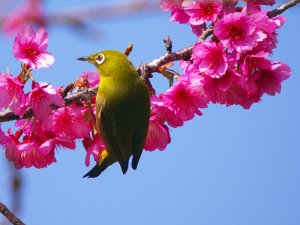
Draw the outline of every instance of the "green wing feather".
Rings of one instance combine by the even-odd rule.
[[[150,102],[147,88],[143,81],[134,73],[130,75],[136,80],[134,82],[130,82],[125,85],[122,81],[114,82],[113,86],[100,85],[97,100],[97,105],[99,108],[97,114],[99,119],[97,124],[99,133],[103,140],[109,153],[116,157],[121,166],[123,173],[127,172],[129,159],[133,154],[132,166],[135,170],[143,150],[144,143],[146,138],[148,127],[150,111]]]

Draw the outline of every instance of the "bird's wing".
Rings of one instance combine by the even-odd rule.
[[[138,95],[141,96],[141,101],[137,102],[137,106],[136,108],[137,110],[141,110],[142,112],[137,114],[136,117],[138,125],[138,128],[133,138],[133,155],[132,162],[131,164],[133,169],[136,169],[143,150],[148,131],[149,120],[150,114],[150,102],[149,95],[147,87],[143,87],[145,85],[142,80],[140,80],[141,84],[139,89],[137,89]]]
[[[109,153],[118,160],[121,166],[123,173],[126,173],[128,166],[128,161],[129,157],[123,154],[125,149],[123,149],[124,145],[123,138],[125,134],[124,130],[124,126],[120,126],[120,121],[126,120],[126,118],[122,118],[122,116],[119,111],[121,107],[115,102],[109,101],[105,101],[103,98],[99,97],[97,99],[97,118],[98,116],[97,125],[98,132],[103,140]]]

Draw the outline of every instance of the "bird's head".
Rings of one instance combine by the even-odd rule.
[[[134,69],[133,65],[132,64],[124,53],[114,50],[106,50],[95,53],[89,56],[77,58],[79,59],[77,60],[86,61],[94,65],[97,69],[101,76],[110,76],[117,73],[118,74],[122,74],[123,70]]]

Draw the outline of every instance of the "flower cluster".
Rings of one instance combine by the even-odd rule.
[[[75,149],[76,145],[76,139],[81,139],[87,151],[86,165],[89,165],[89,158],[92,154],[97,162],[100,154],[105,147],[101,139],[93,129],[91,111],[94,110],[94,105],[89,107],[83,100],[80,105],[76,104],[66,105],[62,97],[63,88],[57,88],[53,87],[48,83],[40,82],[36,82],[33,78],[31,73],[33,69],[46,68],[53,64],[54,58],[50,53],[46,51],[48,42],[48,35],[42,28],[36,33],[31,27],[27,27],[20,31],[15,39],[13,47],[13,53],[16,58],[22,62],[22,72],[17,76],[0,73],[0,93],[2,97],[0,101],[0,107],[11,111],[22,118],[29,109],[33,113],[33,117],[26,119],[20,119],[14,124],[17,128],[15,133],[10,128],[5,134],[0,128],[0,145],[4,148],[7,159],[13,162],[16,168],[31,167],[42,168],[56,162],[55,151],[60,147],[71,149]],[[94,87],[99,84],[99,74],[95,72],[87,71],[77,79],[77,88]],[[31,88],[29,92],[25,93],[23,88],[32,77]],[[94,97],[91,101],[96,101]]]
[[[261,4],[268,5],[272,5],[275,1],[246,1],[247,5],[244,7],[235,8],[237,1],[226,1],[226,4],[221,1],[195,0],[193,1],[177,1],[176,5],[173,1],[162,0],[161,7],[165,10],[171,10],[172,14],[171,20],[183,23],[189,23],[192,25],[201,25],[205,28],[209,20],[213,25],[213,34],[210,40],[200,41],[195,44],[193,50],[191,60],[180,64],[185,76],[201,77],[201,84],[206,96],[210,102],[224,104],[228,106],[235,104],[240,105],[247,109],[254,103],[259,101],[264,93],[274,95],[280,92],[281,86],[281,82],[290,77],[290,69],[285,63],[271,61],[267,57],[271,54],[277,43],[276,30],[284,23],[284,19],[281,15],[274,18],[268,18],[267,12],[261,11]]]
[[[213,27],[212,39],[195,43],[190,61],[180,61],[180,66],[184,73],[178,80],[166,93],[151,98],[152,112],[149,131],[145,149],[151,151],[155,149],[163,150],[170,141],[168,126],[175,127],[182,126],[184,122],[193,118],[195,114],[201,115],[199,109],[207,107],[207,103],[217,103],[229,106],[234,104],[239,105],[246,109],[250,108],[253,103],[260,101],[263,94],[274,95],[281,91],[281,82],[290,77],[290,68],[284,63],[271,61],[267,57],[271,54],[277,43],[276,31],[284,22],[284,18],[280,16],[273,18],[268,18],[267,13],[261,10],[261,5],[273,5],[275,0],[251,1],[246,1],[246,6],[236,7],[238,0],[223,1],[199,0],[180,0],[176,1],[166,0],[161,0],[161,10],[166,11],[171,11],[171,20],[184,24],[188,23],[192,28],[193,32],[199,37],[210,22]]]
[[[144,147],[146,151],[164,150],[171,141],[169,129],[181,126],[187,121],[193,119],[195,115],[202,115],[201,110],[207,107],[209,103],[216,103],[229,105],[239,105],[246,109],[250,108],[253,103],[259,102],[264,94],[273,95],[280,92],[282,81],[290,77],[290,68],[284,63],[272,61],[268,58],[272,53],[277,43],[276,31],[283,25],[285,19],[281,16],[269,18],[266,11],[262,11],[261,5],[273,5],[275,0],[245,0],[245,6],[237,5],[238,0],[221,1],[201,0],[161,0],[161,10],[166,11],[171,11],[171,20],[184,24],[189,24],[192,28],[192,32],[199,37],[209,24],[213,28],[211,38],[207,40],[200,40],[195,43],[189,61],[179,61],[180,67],[183,71],[183,75],[177,76],[176,83],[164,93],[151,96],[151,114],[146,142]],[[86,150],[85,164],[89,166],[91,155],[97,163],[101,153],[106,147],[94,128],[95,96],[88,101],[82,100],[75,104],[66,104],[63,98],[69,92],[95,87],[100,83],[98,72],[85,71],[77,80],[76,85],[70,88],[56,88],[47,83],[34,81],[31,71],[49,67],[54,63],[54,58],[51,53],[46,51],[48,43],[48,35],[42,28],[36,33],[30,26],[19,32],[14,42],[13,51],[14,56],[22,62],[22,70],[18,76],[0,73],[0,108],[11,111],[22,118],[15,123],[17,128],[15,132],[10,128],[6,133],[0,129],[0,145],[4,148],[7,159],[13,162],[16,168],[30,167],[43,168],[56,161],[55,154],[59,147],[70,149],[76,149],[76,140],[80,139]],[[30,92],[24,93],[26,83],[32,79]],[[20,16],[28,15],[28,8]],[[29,118],[28,113],[34,115]]]

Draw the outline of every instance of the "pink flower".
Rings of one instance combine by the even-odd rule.
[[[252,78],[251,76],[250,79],[253,79],[257,87],[257,91],[256,95],[260,97],[261,96],[265,93],[269,95],[273,96],[277,93],[280,93],[281,89],[281,84],[282,82],[290,77],[290,67],[284,63],[276,62],[271,65],[270,69],[265,69],[257,70],[257,71]]]
[[[18,145],[17,146],[19,154],[20,154],[18,160],[14,159],[14,161],[15,167],[19,169],[23,167],[28,168],[33,166],[37,168],[43,168],[48,166],[56,161],[54,153],[53,143],[49,142],[50,143],[44,143],[44,145],[40,146],[34,141],[27,141],[29,142],[24,142]]]
[[[201,77],[184,76],[163,95],[163,99],[165,106],[175,113],[176,117],[181,120],[185,121],[189,120],[193,118],[195,113],[199,115],[202,115],[198,108],[203,108],[207,107],[207,99],[204,93],[201,81]]]
[[[257,70],[262,69],[270,69],[271,67],[271,63],[268,59],[264,58],[269,54],[262,52],[259,53],[255,55],[247,55],[244,60],[244,61],[241,66],[241,69],[242,73],[246,75],[246,77],[252,77]]]
[[[211,78],[210,76],[206,76],[203,82],[203,87],[207,96],[212,103],[226,104],[226,106],[230,106],[234,104],[240,105],[245,108],[249,108],[253,102],[249,101],[247,92],[245,90],[245,83],[243,78],[237,72],[230,68],[226,72],[222,77],[218,78]]]
[[[285,64],[277,62],[273,63],[269,60],[265,58],[268,55],[265,53],[258,53],[260,54],[246,56],[244,61],[242,65],[242,71],[246,76],[245,81],[246,89],[248,94],[256,95],[260,97],[265,93],[274,96],[275,94],[280,92],[281,88],[281,82],[286,79],[290,78],[290,68]]]
[[[201,37],[203,25],[194,25],[190,24],[192,31],[195,35],[199,37],[200,35]]]
[[[180,23],[186,23],[189,21],[189,17],[188,15],[183,8],[183,7],[188,5],[192,3],[191,2],[190,0],[161,0],[161,9],[164,11],[171,11],[171,21],[176,21]]]
[[[75,149],[75,142],[68,137],[61,133],[55,133],[47,129],[41,121],[37,120],[28,122],[25,120],[20,120],[16,122],[16,126],[22,127],[14,135],[9,130],[9,136],[6,138],[5,149],[7,159],[13,162],[16,168],[20,169],[24,167],[28,168],[30,167],[43,168],[51,164],[56,161],[55,156],[55,149],[59,147],[63,147],[71,149]],[[23,141],[19,141],[19,139],[23,132]]]
[[[226,54],[225,53],[223,47],[220,43],[215,43],[211,41],[203,41],[205,42],[200,42],[196,43],[193,49],[192,55],[193,65],[199,68],[199,72],[203,73],[212,77],[219,77],[225,74],[226,71],[228,67]]]
[[[186,13],[190,16],[190,21],[189,19],[190,24],[195,25],[199,25],[205,23],[206,21],[210,21],[214,22],[217,18],[219,14],[222,9],[223,4],[221,0],[214,0],[216,1],[208,0],[194,0],[193,3],[184,8]]]
[[[276,17],[271,19],[268,18],[267,13],[268,12],[260,12],[262,13],[257,13],[253,14],[250,16],[252,20],[256,25],[257,26],[256,30],[266,36],[267,37],[258,42],[257,46],[252,49],[251,54],[254,54],[262,51],[267,53],[272,54],[272,50],[276,47],[277,42],[277,38],[276,29],[277,29],[281,26],[282,26],[285,21],[285,18],[281,16]]]
[[[20,82],[17,78],[10,76],[12,75],[4,74],[0,73],[0,96],[1,94],[0,103],[0,108],[7,107],[9,106],[14,113],[18,115],[22,115],[25,113],[26,109],[25,105],[26,99],[23,89],[24,87],[24,83]]]
[[[1,128],[1,123],[0,126],[0,146],[2,146],[3,148],[3,146],[6,142],[7,141],[7,137],[6,137],[4,132],[3,132]]]
[[[190,61],[185,61],[181,60],[180,62],[179,60],[179,65],[182,70],[184,71],[184,75],[188,76],[195,77],[199,76],[200,72],[199,73],[199,68],[195,66],[195,64]]]
[[[214,29],[214,33],[221,41],[224,47],[228,48],[230,50],[234,50],[240,53],[243,53],[247,51],[251,50],[256,46],[258,42],[263,40],[266,36],[265,34],[256,30],[256,25],[253,21],[251,17],[238,12],[236,13],[232,13],[225,16],[217,22],[215,24]]]
[[[236,0],[225,0],[227,1],[223,1],[223,9],[221,15],[224,16],[228,14],[236,12],[236,4],[240,1]]]
[[[275,2],[275,0],[245,0],[245,2],[251,2],[255,4],[266,5],[270,5],[270,6],[274,4]]]
[[[77,79],[79,83],[81,83],[87,81],[88,83],[88,87],[97,87],[95,86],[99,85],[100,79],[99,73],[94,71],[84,71],[82,75]]]
[[[60,134],[70,138],[71,139],[76,139],[89,137],[89,133],[91,130],[91,125],[87,120],[86,122],[84,117],[85,109],[75,105],[65,107],[57,109],[58,110],[53,110],[52,114],[47,118],[45,122],[45,127],[46,125],[47,129],[54,133]]]
[[[154,151],[155,149],[164,150],[166,147],[171,141],[171,140],[168,127],[164,124],[158,121],[156,116],[154,115],[153,114],[150,118],[150,120],[147,137],[146,136],[146,141],[144,147],[145,150],[148,151]]]
[[[33,69],[46,68],[54,63],[54,58],[51,53],[46,51],[48,44],[48,34],[42,29],[40,29],[37,34],[30,26],[19,32],[15,39],[13,47],[13,52],[14,56],[28,66]]]
[[[249,13],[253,13],[260,12],[261,10],[261,5],[270,5],[270,6],[274,4],[275,2],[275,0],[245,0],[246,3],[247,1],[247,11],[251,12]]]
[[[29,23],[33,23],[39,26],[39,27],[43,27],[45,24],[45,19],[42,7],[42,3],[41,1],[33,0],[28,0],[23,3],[25,4],[21,6],[21,7],[9,14],[4,21],[3,27],[4,31],[8,32],[10,33],[15,32],[21,29]]]
[[[25,135],[23,139],[25,140],[29,140],[34,141],[41,147],[46,147],[50,148],[54,150],[57,147],[62,147],[71,149],[75,149],[75,143],[74,139],[72,139],[64,133],[62,132],[54,132],[52,127],[50,127],[46,126],[43,122],[39,120],[35,120],[34,122],[30,121],[26,126],[24,129],[24,133]],[[25,125],[26,121],[22,120],[16,122],[16,126],[22,127]]]
[[[8,160],[14,162],[15,167],[17,168],[21,168],[21,166],[18,166],[18,162],[20,157],[20,154],[17,148],[17,146],[18,142],[14,136],[11,131],[11,129],[8,130],[9,135],[7,137],[1,129],[0,136],[0,145],[4,148],[6,157]]]
[[[1,123],[0,126],[0,147],[4,147],[5,149],[10,145],[12,144],[13,146],[14,144],[10,137],[5,135],[6,134],[2,131],[1,127]],[[13,143],[10,143],[11,142]]]
[[[37,168],[43,168],[51,164],[56,161],[54,154],[54,146],[50,143],[45,142],[40,146],[36,141],[31,139],[26,136],[23,142],[18,141],[20,134],[20,130],[15,133],[17,134],[13,134],[9,128],[8,133],[10,135],[6,136],[3,132],[0,132],[0,144],[4,146],[6,156],[9,161],[12,161],[17,169],[20,169],[24,167],[28,168],[33,166]]]
[[[50,116],[52,109],[51,105],[61,106],[65,105],[61,95],[56,88],[53,88],[50,84],[33,82],[32,85],[32,91],[28,94],[29,102],[30,105],[37,119],[41,120],[45,120],[48,116]]]
[[[105,144],[104,143],[98,134],[97,134],[92,137],[94,138],[87,137],[89,138],[84,138],[82,142],[87,152],[86,155],[85,161],[85,165],[88,166],[90,165],[90,156],[92,155],[96,163],[98,163],[99,160],[102,152],[105,148]]]
[[[174,111],[170,110],[169,108],[164,105],[163,96],[163,95],[158,96],[160,97],[154,96],[152,96],[151,99],[151,111],[153,115],[156,115],[156,119],[162,123],[167,122],[170,126],[176,128],[174,127],[182,126],[184,121],[180,118],[176,116]]]

